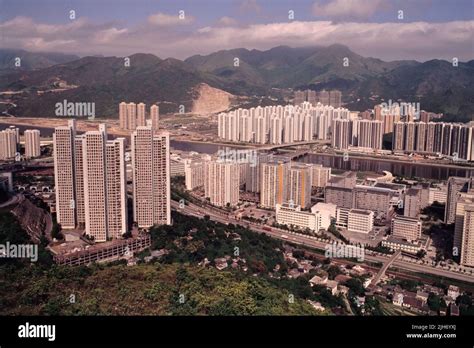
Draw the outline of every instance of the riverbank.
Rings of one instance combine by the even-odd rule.
[[[349,158],[380,161],[400,163],[405,164],[409,164],[427,166],[432,166],[449,168],[460,169],[474,170],[474,164],[470,165],[466,165],[464,166],[446,163],[423,162],[419,161],[408,161],[396,158],[392,158],[382,157],[367,155],[363,156],[359,155],[349,154]],[[312,152],[309,154],[314,154],[318,155],[339,157],[343,158],[343,154],[318,152]]]

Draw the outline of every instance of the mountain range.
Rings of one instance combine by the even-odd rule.
[[[42,53],[30,52],[18,49],[0,49],[0,73],[3,74],[13,72],[16,70],[31,70],[45,68],[50,66],[67,62],[78,59],[80,58],[75,55],[69,55],[60,53],[44,52]],[[21,60],[17,62],[17,58],[21,58]]]
[[[153,55],[140,53],[130,56],[130,66],[126,66],[124,58],[112,57],[78,57],[58,54],[24,53],[23,64],[20,70],[11,67],[11,51],[0,49],[0,91],[22,92],[10,97],[17,106],[8,110],[10,114],[25,116],[54,116],[54,104],[59,101],[95,102],[97,116],[117,117],[119,101],[144,102],[148,104],[159,103],[162,112],[176,112],[182,103],[189,111],[196,96],[195,86],[204,83],[237,96],[273,96],[280,102],[291,94],[291,89],[340,89],[343,93],[343,102],[352,110],[364,110],[383,100],[402,100],[408,102],[420,102],[420,107],[426,111],[441,112],[454,120],[465,121],[474,120],[474,60],[453,66],[451,62],[440,60],[421,62],[410,60],[386,62],[379,59],[361,56],[342,45],[295,48],[280,46],[265,51],[242,49],[223,50],[207,55],[195,55],[182,61],[174,58],[161,59]]]

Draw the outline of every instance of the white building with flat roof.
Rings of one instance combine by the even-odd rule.
[[[417,241],[421,236],[422,225],[421,221],[417,218],[413,218],[404,216],[396,215],[392,220],[392,226],[391,224],[392,232],[392,236],[399,239],[411,241]]]
[[[309,229],[316,232],[322,229],[327,229],[323,226],[323,222],[322,215],[318,212],[314,212],[316,213],[301,210],[301,206],[291,206],[286,203],[284,204],[276,204],[276,222],[282,225],[293,226],[302,229]]]
[[[319,213],[321,221],[321,227],[325,229],[328,229],[331,224],[331,222],[336,220],[337,214],[337,207],[335,204],[319,202],[311,207],[311,212],[314,213]]]
[[[348,220],[347,227],[348,231],[353,232],[363,233],[367,234],[372,231],[373,227],[374,215],[373,211],[358,209],[350,209],[348,215]]]

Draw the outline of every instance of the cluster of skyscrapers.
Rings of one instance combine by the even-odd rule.
[[[349,118],[349,110],[342,108],[336,108],[332,106],[319,104],[314,106],[308,102],[304,102],[300,105],[296,106],[291,105],[281,106],[283,105],[273,106],[259,107],[248,109],[239,109],[226,113],[220,113],[218,116],[218,134],[219,138],[229,141],[240,142],[246,142],[264,144],[280,144],[297,142],[302,141],[310,141],[314,139],[324,140],[328,140],[330,135],[330,128],[332,120],[340,118]]]
[[[56,203],[57,220],[63,229],[84,229],[86,234],[97,242],[102,242],[120,237],[130,230],[128,218],[127,171],[126,138],[108,139],[105,123],[99,125],[98,131],[88,131],[81,135],[77,134],[75,120],[70,120],[67,126],[57,127],[53,135]],[[138,227],[148,228],[154,225],[170,223],[169,139],[167,134],[158,134],[149,126],[139,126],[132,135],[132,149],[131,154],[133,178],[133,215]]]
[[[315,106],[319,103],[323,105],[329,105],[335,108],[341,107],[342,93],[338,90],[334,90],[328,91],[324,90],[317,92],[313,90],[308,90],[303,91],[299,90],[294,92],[294,105],[301,105],[305,102],[307,102],[314,106]]]
[[[375,120],[353,119],[334,119],[332,122],[332,132],[331,143],[333,148],[341,150],[349,149],[349,147],[355,147],[367,149],[378,150],[382,150],[384,132],[383,127],[383,122]]]
[[[137,104],[132,102],[128,103],[124,102],[119,103],[119,124],[121,129],[134,131],[138,126],[147,126],[146,104],[142,103]],[[158,130],[159,120],[159,107],[156,105],[152,105],[150,108],[150,114],[151,126],[154,130]]]
[[[240,163],[216,156],[203,159],[185,161],[185,177],[187,189],[191,190],[201,186],[204,188],[204,195],[210,199],[211,204],[218,206],[235,206],[239,201],[239,194],[240,190],[259,194],[261,207],[269,209],[275,209],[276,205],[289,203],[293,206],[299,206],[304,209],[310,207],[312,187],[324,187],[331,176],[331,168],[325,167],[319,164],[308,164],[292,162],[287,159],[275,157],[268,153],[258,153],[253,163],[246,162]]]
[[[470,161],[474,160],[474,126],[470,126],[465,124],[459,124],[436,122],[398,122],[394,124],[392,148],[394,152],[402,152],[436,154],[440,154],[464,160]]]
[[[249,109],[239,109],[218,115],[218,137],[224,140],[235,142],[246,142],[264,144],[287,144],[315,140],[331,140],[332,147],[339,150],[347,150],[352,148],[365,149],[376,151],[383,149],[383,135],[392,133],[392,151],[397,152],[439,154],[457,159],[470,161],[474,160],[474,126],[466,124],[415,121],[415,115],[421,114],[426,121],[431,113],[417,110],[412,104],[390,106],[376,105],[371,114],[352,112],[347,109],[322,104],[314,101],[314,91],[298,91],[301,101],[294,105],[258,107]]]
[[[65,229],[71,229],[85,227],[86,234],[99,243],[110,239],[117,238],[126,233],[128,229],[127,219],[128,215],[127,208],[125,154],[125,138],[108,140],[105,124],[100,124],[98,131],[89,131],[82,135],[76,135],[75,120],[70,120],[67,126],[56,128],[53,136],[54,148],[56,204],[57,221]]]
[[[474,267],[474,178],[450,177],[448,181],[448,189],[445,213],[445,224],[454,224],[453,255],[460,257],[460,264],[466,266]]]
[[[0,131],[0,160],[8,160],[17,159],[19,155],[18,149],[19,150],[18,146],[20,143],[20,136],[19,129],[13,126],[11,126],[4,130]],[[39,157],[41,153],[40,146],[40,131],[35,129],[28,129],[24,131],[24,140],[25,158],[32,158]]]
[[[419,212],[432,201],[446,200],[445,223],[455,225],[453,254],[460,257],[460,265],[474,266],[474,181],[470,178],[450,177],[445,195],[435,194],[440,190],[421,184],[405,190],[405,185],[391,184],[357,185],[355,173],[350,172],[343,175],[331,176],[331,169],[318,164],[296,163],[268,153],[258,153],[253,162],[245,161],[241,163],[217,156],[207,156],[185,160],[184,169],[187,189],[202,187],[211,204],[222,207],[238,205],[241,190],[259,193],[260,207],[268,209],[276,209],[276,222],[317,230],[321,228],[327,229],[332,221],[351,232],[368,233],[373,229],[375,217],[381,214],[387,218],[393,207],[400,207],[400,200],[404,199],[404,214],[391,216],[391,236],[382,244],[390,247],[416,251],[422,230]],[[70,121],[67,127],[57,127],[54,136],[54,151],[57,207],[58,222],[65,228],[82,228],[98,242],[120,237],[128,230],[127,191],[125,151],[125,138],[108,140],[105,125],[100,125],[98,131],[90,131],[80,135],[76,134],[74,121]],[[138,227],[149,228],[155,224],[170,224],[170,186],[169,137],[165,134],[158,134],[150,125],[137,127],[131,138],[133,199],[133,217]],[[313,187],[324,187],[325,203],[317,203],[309,212]]]

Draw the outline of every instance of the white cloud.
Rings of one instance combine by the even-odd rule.
[[[233,18],[226,16],[222,17],[217,21],[218,26],[219,25],[224,26],[236,26],[238,22]]]
[[[176,15],[172,15],[159,12],[148,17],[148,22],[153,25],[160,26],[172,26],[192,23],[194,21],[194,17],[188,15],[184,12],[183,14],[177,13]]]
[[[114,27],[106,29],[105,29],[98,32],[94,35],[94,40],[95,42],[103,44],[112,43],[116,40],[121,37],[125,34],[128,33],[128,29],[124,28],[122,29],[118,29]]]
[[[315,16],[328,17],[335,20],[344,19],[367,19],[372,17],[377,12],[383,9],[387,9],[389,5],[386,0],[332,0],[326,3],[315,2],[313,5],[312,11]]]
[[[137,27],[127,27],[119,23],[109,23],[97,24],[84,19],[69,23],[57,25],[37,23],[27,17],[18,17],[5,22],[0,22],[0,30],[2,34],[1,47],[10,48],[20,48],[36,51],[54,51],[84,55],[98,54],[124,56],[139,52],[155,54],[161,58],[174,57],[182,59],[195,54],[206,54],[220,50],[244,47],[250,49],[267,49],[280,45],[286,45],[294,47],[325,45],[337,43],[344,44],[363,56],[371,56],[386,60],[407,59],[426,60],[438,58],[451,60],[455,56],[462,61],[474,59],[472,49],[472,36],[474,21],[429,22],[387,23],[368,23],[352,22],[340,23],[329,21],[299,21],[241,26],[207,26],[197,30],[185,25],[178,30],[172,26],[158,26],[150,23],[146,23]]]

